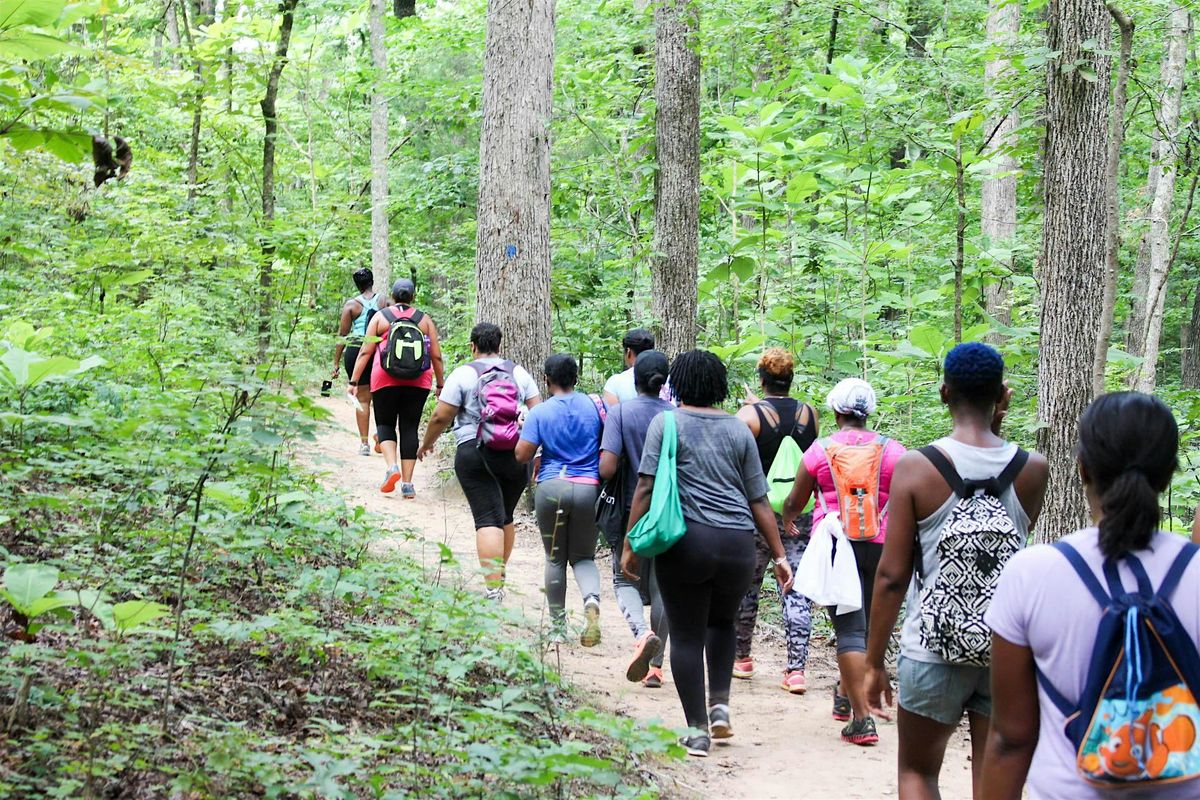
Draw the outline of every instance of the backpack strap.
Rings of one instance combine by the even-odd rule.
[[[398,321],[399,317],[394,314],[393,307],[388,306],[378,311],[390,325]]]
[[[1035,666],[1035,672],[1038,683],[1051,701],[1065,717],[1069,719],[1078,710],[1051,683],[1041,670]]]
[[[1107,594],[1097,578],[1078,551],[1068,543],[1062,540],[1058,540],[1051,545],[1062,554],[1068,561],[1093,597],[1102,609],[1107,609],[1111,603],[1111,597]]]
[[[1029,453],[1021,448],[1019,446],[1012,459],[1006,467],[995,479],[996,488],[998,489],[997,496],[1012,486],[1018,476],[1028,462]]]
[[[933,445],[929,445],[918,450],[938,471],[954,494],[959,497],[964,497],[966,493],[965,483],[948,458],[941,450]]]
[[[1159,594],[1169,601],[1196,552],[1200,551],[1200,547],[1192,543],[1186,543],[1173,563],[1158,590]]]
[[[1133,574],[1138,587],[1138,593],[1147,598],[1153,597],[1154,593],[1151,582],[1140,560],[1131,554],[1126,554],[1123,558]],[[1106,559],[1103,568],[1106,580],[1109,586],[1109,591],[1114,598],[1127,594],[1119,573],[1117,559]]]

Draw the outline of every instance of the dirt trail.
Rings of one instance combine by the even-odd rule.
[[[735,680],[731,705],[735,736],[729,743],[715,746],[709,759],[694,759],[668,768],[662,776],[672,795],[685,798],[823,800],[896,797],[896,726],[880,724],[881,744],[864,749],[839,742],[840,724],[830,718],[831,692],[836,676],[832,650],[814,638],[808,671],[809,694],[791,697],[779,688],[777,678],[784,665],[783,642],[759,636],[754,647],[758,674],[750,681]],[[384,468],[381,456],[358,456],[353,411],[338,397],[320,401],[334,416],[319,434],[310,464],[323,474],[324,484],[342,494],[351,506],[360,505],[382,518],[387,529],[419,532],[423,539],[412,540],[405,536],[384,542],[436,563],[439,542],[447,543],[468,573],[476,562],[473,525],[465,502],[445,459],[439,466],[420,463],[414,479],[419,496],[411,502],[377,492]],[[600,708],[644,720],[656,720],[672,727],[683,726],[682,714],[667,666],[665,687],[651,691],[623,679],[633,639],[617,607],[611,589],[611,563],[607,555],[597,560],[603,578],[602,645],[586,649],[575,643],[559,648],[562,673]],[[530,620],[530,633],[544,616],[542,544],[530,515],[519,512],[516,543],[508,574],[508,604],[521,606]],[[964,735],[958,735],[947,754],[941,782],[944,798],[970,798],[969,747]],[[571,577],[568,590],[568,611],[575,623],[582,619],[582,605]],[[448,433],[442,446],[450,448]]]

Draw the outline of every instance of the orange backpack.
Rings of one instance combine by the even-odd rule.
[[[875,439],[867,443],[852,445],[837,442],[830,438],[821,439],[819,443],[826,454],[839,503],[840,520],[845,534],[849,540],[869,541],[877,537],[881,529],[881,518],[886,509],[879,507],[880,490],[883,456],[888,439],[878,434]],[[824,492],[818,488],[817,494],[823,509],[827,512]]]

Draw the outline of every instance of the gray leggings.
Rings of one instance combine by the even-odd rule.
[[[652,630],[663,642],[664,646],[651,661],[652,666],[661,667],[664,659],[665,647],[669,632],[669,626],[659,587],[653,559],[638,558],[638,573],[641,580],[632,583],[623,573],[620,563],[625,537],[623,533],[615,537],[607,537],[612,551],[613,577],[614,592],[620,609],[635,638],[640,639],[648,630]],[[642,587],[647,587],[651,609],[649,629],[646,625]],[[624,518],[627,524],[628,510]]]
[[[546,554],[545,577],[545,591],[553,617],[559,621],[565,616],[566,576],[568,563],[572,567],[578,588],[585,602],[592,600],[599,601],[600,577],[594,559],[597,537],[594,508],[600,489],[599,485],[574,483],[563,479],[551,479],[538,484],[535,494],[535,513]]]

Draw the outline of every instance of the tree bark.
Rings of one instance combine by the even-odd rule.
[[[388,156],[388,104],[383,85],[387,75],[387,47],[385,33],[386,0],[370,0],[369,37],[373,71],[373,80],[371,100],[370,164],[371,172],[371,264],[377,287],[386,293],[390,287]]]
[[[412,17],[417,15],[416,8],[416,0],[394,0],[393,13],[396,18],[403,18]]]
[[[1092,369],[1103,289],[1105,235],[1096,221],[1104,218],[1104,195],[1107,158],[1106,137],[1095,134],[1108,129],[1111,70],[1111,20],[1104,6],[1091,0],[1050,0],[1047,11],[1047,47],[1060,55],[1047,65],[1045,168],[1045,210],[1040,274],[1041,290],[1041,323],[1038,374],[1038,446],[1050,463],[1050,479],[1037,534],[1043,542],[1073,531],[1086,523],[1087,512],[1075,462],[1078,419],[1092,398]],[[1095,47],[1085,50],[1082,45],[1090,41]]]
[[[1105,253],[1104,284],[1099,331],[1097,337],[1093,365],[1093,391],[1096,396],[1105,392],[1106,369],[1112,329],[1119,270],[1120,231],[1118,174],[1124,137],[1124,121],[1127,97],[1127,90],[1134,24],[1133,20],[1121,10],[1110,4],[1108,10],[1118,26],[1121,38],[1116,82],[1113,94],[1113,108],[1109,135],[1105,182]]]
[[[197,0],[193,6],[190,21],[185,4],[179,7],[188,49],[189,58],[192,62],[194,90],[192,99],[193,107],[187,174],[187,199],[190,205],[194,200],[198,191],[198,168],[204,97],[204,81],[202,64],[196,50],[195,37],[201,26],[212,24],[214,16],[213,0]]]
[[[1181,327],[1181,387],[1185,389],[1200,389],[1200,349],[1197,345],[1200,337],[1200,282],[1193,289],[1192,307],[1190,320]]]
[[[260,303],[258,326],[260,357],[264,354],[269,344],[270,333],[271,292],[273,279],[273,265],[275,250],[273,224],[275,213],[275,150],[277,131],[277,109],[276,104],[280,77],[288,59],[288,53],[295,15],[299,0],[280,0],[278,8],[280,15],[279,37],[263,98],[260,102],[264,125],[262,177],[262,254],[259,271]]]
[[[178,9],[177,4],[180,0],[166,0],[164,14],[165,18],[166,36],[169,47],[168,58],[172,68],[178,68],[179,62],[179,56],[178,52],[181,41],[178,20]]]
[[[659,0],[655,9],[656,33],[656,140],[658,171],[656,185],[654,247],[652,262],[652,294],[659,347],[671,357],[696,346],[699,192],[699,131],[700,59],[698,49],[699,15],[694,0]]]
[[[1018,166],[1012,151],[1016,143],[1016,131],[1019,124],[1019,113],[1015,105],[1005,115],[989,119],[986,124],[990,139],[983,155],[991,164],[988,176],[982,180],[981,209],[981,228],[988,247],[1006,250],[1010,254],[999,261],[999,265],[1010,273],[1014,270],[1011,249],[1015,239],[1017,224],[1016,170]],[[1012,69],[1007,53],[1016,44],[1020,26],[1020,4],[1006,0],[991,0],[986,28],[988,41],[1004,49],[1002,54],[985,64],[984,81],[984,96],[997,97],[999,85]],[[985,306],[989,316],[1005,325],[1011,325],[1007,280],[1003,278],[985,287]]]
[[[1159,157],[1159,176],[1150,209],[1149,246],[1149,276],[1146,306],[1146,320],[1143,337],[1142,361],[1133,375],[1132,386],[1139,391],[1153,393],[1156,383],[1157,365],[1165,303],[1165,288],[1169,275],[1171,248],[1169,233],[1170,216],[1174,198],[1176,182],[1180,109],[1188,43],[1189,16],[1186,7],[1172,1],[1168,18],[1166,49],[1161,69],[1162,95],[1158,129],[1161,142]]]
[[[498,323],[504,333],[503,353],[538,376],[551,347],[550,146],[554,48],[554,0],[489,0],[484,64],[476,266],[477,278],[477,321]]]

